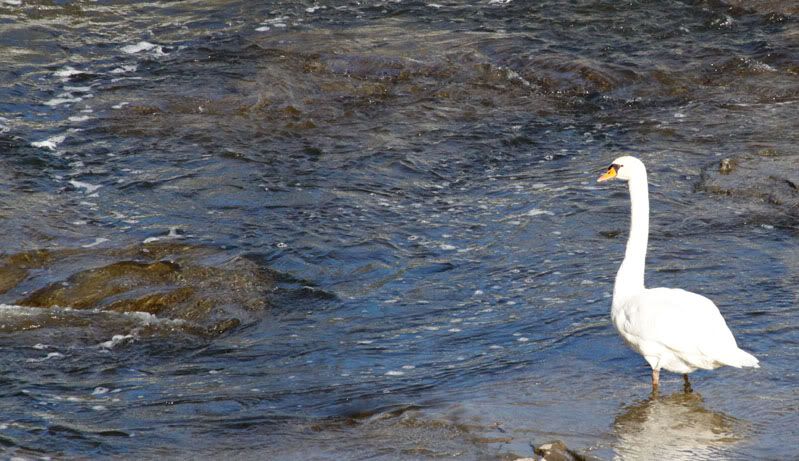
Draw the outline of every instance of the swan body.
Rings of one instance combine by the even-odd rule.
[[[626,343],[634,350],[643,356],[652,368],[653,390],[657,390],[659,383],[659,373],[661,369],[684,374],[686,390],[690,390],[687,374],[699,369],[713,369],[726,365],[736,367],[758,367],[758,359],[738,347],[735,339],[716,305],[708,298],[685,290],[673,288],[645,288],[644,281],[645,259],[647,246],[649,207],[646,169],[641,161],[633,157],[625,156],[616,159],[606,173],[600,177],[599,182],[615,178],[628,181],[631,201],[631,228],[624,259],[615,280],[611,314],[612,323]]]

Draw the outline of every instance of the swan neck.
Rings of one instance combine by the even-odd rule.
[[[629,182],[629,186],[631,206],[631,221],[630,232],[626,248],[624,260],[617,274],[614,289],[614,305],[623,303],[629,297],[645,289],[644,279],[645,275],[645,261],[648,242],[649,220],[648,184],[645,172],[643,175],[632,178]]]

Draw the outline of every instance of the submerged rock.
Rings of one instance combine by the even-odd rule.
[[[795,2],[789,2],[778,0],[726,0],[725,3],[735,8],[739,8],[756,12],[762,14],[796,15],[799,14],[799,5]]]
[[[788,220],[789,224],[799,222],[799,155],[781,155],[770,149],[765,149],[753,154],[744,154],[722,159],[719,163],[709,165],[702,173],[701,180],[698,186],[699,190],[741,198],[762,205],[759,213],[779,215],[780,220]]]
[[[273,276],[246,258],[230,256],[208,247],[158,242],[121,249],[102,250],[92,249],[40,250],[8,255],[0,260],[0,292],[3,296],[2,302],[27,307],[104,311],[123,313],[144,313],[171,320],[184,321],[185,329],[196,333],[217,335],[248,321],[268,306],[267,295],[274,286]]]
[[[538,460],[544,461],[594,461],[598,459],[587,455],[583,455],[567,447],[564,442],[557,440],[536,446],[534,450]]]

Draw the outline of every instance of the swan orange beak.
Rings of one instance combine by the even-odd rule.
[[[605,173],[600,176],[597,180],[597,182],[602,182],[615,178],[617,175],[617,171],[618,167],[615,165],[611,165]]]

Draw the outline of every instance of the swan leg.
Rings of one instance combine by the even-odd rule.
[[[688,374],[683,374],[684,382],[684,392],[687,393],[691,393],[693,392],[692,387],[689,380]]]
[[[653,369],[652,372],[652,390],[653,394],[656,394],[658,390],[659,386],[659,369]]]

